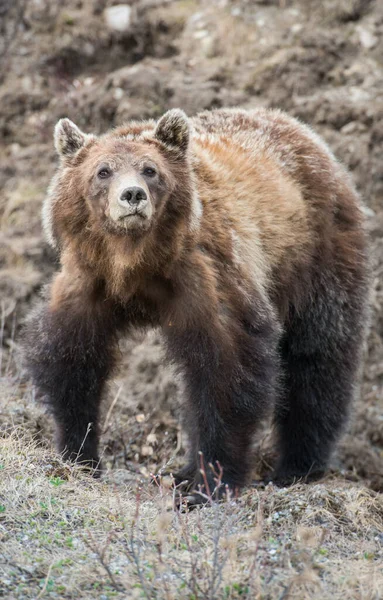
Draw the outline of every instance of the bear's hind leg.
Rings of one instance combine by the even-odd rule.
[[[323,282],[323,295],[317,294],[308,308],[300,315],[295,314],[289,324],[281,346],[283,366],[285,370],[284,393],[276,406],[275,421],[279,442],[280,457],[273,478],[276,483],[283,485],[302,479],[307,481],[319,478],[325,473],[332,451],[347,421],[359,368],[366,314],[365,287],[356,285],[352,293],[346,294],[344,290],[338,289],[330,282]]]

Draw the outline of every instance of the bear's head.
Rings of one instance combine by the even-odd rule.
[[[55,146],[61,160],[58,171],[52,182],[43,210],[44,223],[48,238],[57,247],[64,241],[94,233],[128,238],[132,240],[143,240],[155,232],[160,236],[169,237],[171,227],[178,227],[181,222],[192,228],[199,209],[189,156],[190,127],[188,117],[179,108],[168,111],[158,122],[131,122],[100,137],[83,133],[73,122],[65,118],[58,122],[55,129]]]

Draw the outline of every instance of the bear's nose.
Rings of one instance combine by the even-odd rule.
[[[123,205],[129,204],[133,206],[137,205],[147,200],[147,195],[144,189],[140,187],[131,187],[126,189],[121,193],[119,201]]]

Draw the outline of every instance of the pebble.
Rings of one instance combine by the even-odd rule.
[[[107,26],[110,30],[114,31],[123,32],[128,30],[130,26],[131,22],[131,17],[132,9],[129,5],[125,4],[120,4],[114,6],[108,7],[104,12],[104,18]]]
[[[373,210],[369,207],[365,205],[362,205],[361,207],[361,211],[363,212],[365,216],[369,218],[373,218],[376,217],[376,214],[374,210]]]
[[[358,29],[359,38],[361,46],[367,50],[369,50],[375,47],[378,41],[377,37],[370,31],[369,30],[362,27],[358,27],[357,30]]]

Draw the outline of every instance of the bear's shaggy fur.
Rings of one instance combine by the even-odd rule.
[[[105,385],[116,363],[118,337],[133,327],[161,327],[169,358],[183,373],[187,398],[186,426],[191,447],[186,468],[175,478],[178,483],[186,478],[193,489],[203,484],[199,470],[199,452],[203,453],[205,463],[221,464],[224,483],[233,489],[243,487],[251,472],[251,442],[259,421],[272,410],[279,444],[279,460],[272,478],[279,483],[318,477],[325,471],[331,452],[347,418],[357,376],[367,315],[368,278],[366,240],[359,201],[348,176],[324,143],[310,129],[279,111],[260,110],[221,110],[205,112],[189,120],[181,110],[171,110],[157,122],[132,122],[100,137],[85,134],[66,118],[56,125],[55,142],[61,161],[44,206],[43,219],[48,239],[60,252],[61,268],[47,292],[44,304],[31,316],[26,333],[27,364],[38,391],[51,405],[58,430],[58,449],[68,457],[98,467],[99,409]],[[210,487],[214,487],[213,473],[207,476]]]

